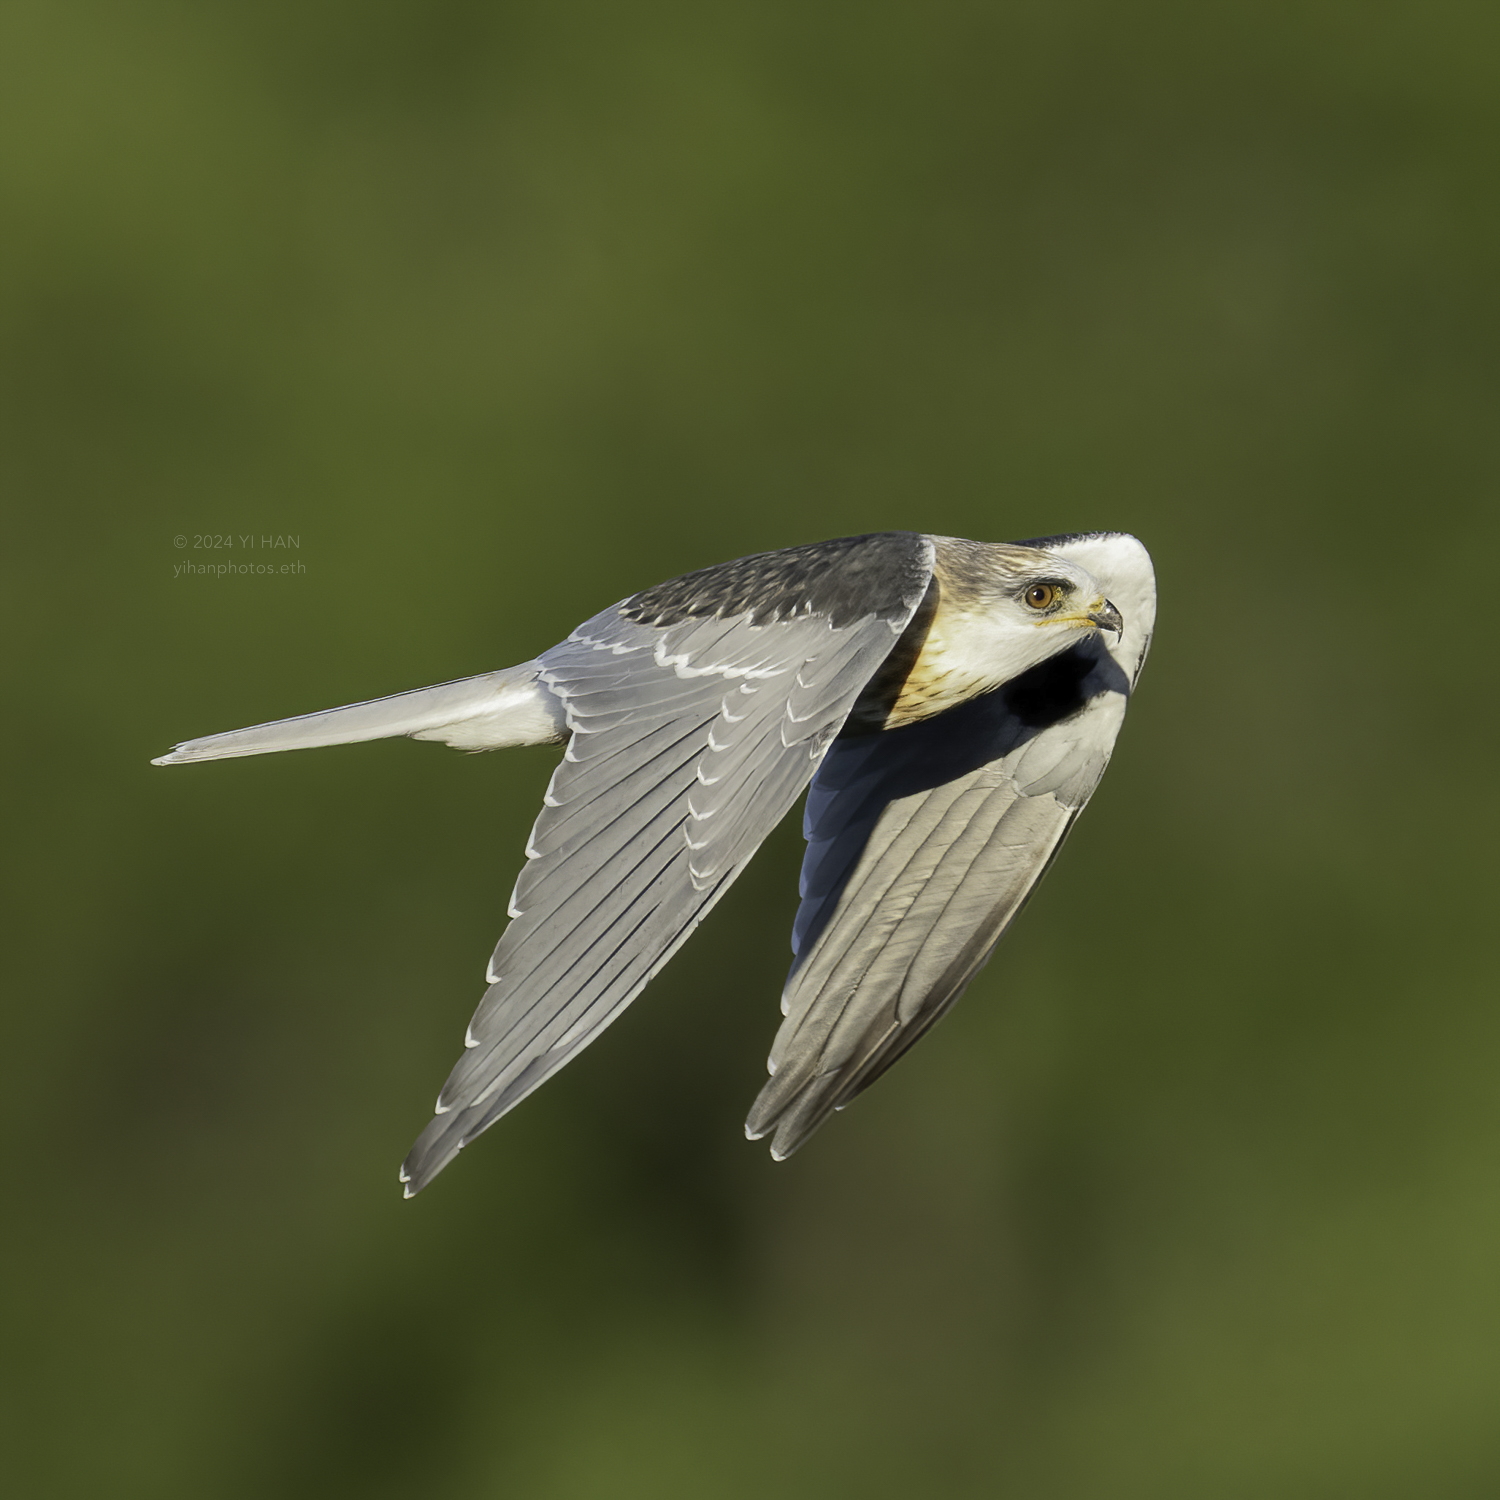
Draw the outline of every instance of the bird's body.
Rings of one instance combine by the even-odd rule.
[[[1121,533],[997,545],[912,533],[878,533],[749,557],[648,588],[592,618],[540,657],[505,671],[178,745],[159,765],[407,734],[469,750],[566,741],[508,910],[512,919],[489,964],[487,989],[432,1120],[402,1169],[409,1194],[600,1033],[674,953],[809,783],[802,897],[770,1079],[750,1114],[749,1134],[774,1133],[773,1154],[783,1156],[894,1061],[957,999],[1035,884],[1101,776],[1154,628],[1155,583],[1144,547]]]

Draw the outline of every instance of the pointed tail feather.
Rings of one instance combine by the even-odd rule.
[[[182,742],[151,764],[169,765],[402,736],[441,741],[457,748],[474,750],[557,742],[567,737],[566,721],[558,698],[538,680],[539,662],[533,661],[511,668],[374,700]]]

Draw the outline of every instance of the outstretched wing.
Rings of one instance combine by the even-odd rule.
[[[401,1169],[410,1196],[461,1149],[601,1033],[680,946],[800,794],[862,689],[887,657],[926,591],[932,568],[932,543],[918,534],[891,533],[799,548],[733,563],[663,585],[593,618],[541,658],[541,679],[564,704],[572,740],[545,796],[509,910],[512,920],[490,961],[488,989],[467,1031],[466,1049],[440,1095],[436,1115]]]
[[[772,1152],[780,1160],[799,1147],[824,1119],[879,1077],[952,1006],[981,967],[1049,864],[1106,768],[1154,621],[1154,586],[1145,552],[1132,538],[1088,538],[1056,551],[1088,551],[1087,565],[1100,571],[1122,557],[1137,588],[1109,588],[1133,599],[1125,637],[1112,652],[1097,635],[983,697],[922,723],[876,735],[841,737],[823,760],[808,796],[801,906],[793,932],[796,958],[781,1001],[784,1018],[768,1062],[772,1076],[753,1105],[745,1128],[753,1139],[774,1132]]]

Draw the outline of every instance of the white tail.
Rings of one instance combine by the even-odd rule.
[[[478,750],[557,742],[568,737],[561,702],[539,680],[540,662],[534,661],[511,668],[356,704],[186,741],[151,763],[169,765],[402,736],[441,741],[456,748]]]

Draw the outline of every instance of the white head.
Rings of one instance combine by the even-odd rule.
[[[974,669],[983,661],[983,676],[1005,682],[1057,655],[1090,634],[1105,632],[1117,640],[1126,623],[1100,579],[1079,561],[1038,545],[972,543],[951,537],[938,540],[936,572],[943,597],[934,627],[945,639],[947,650],[958,648]]]
[[[1133,686],[1138,677],[1150,645],[1156,617],[1157,601],[1154,571],[1149,553],[1140,541],[1130,534],[1106,532],[1053,537],[1025,544],[1087,571],[1121,616],[1121,628],[1113,638],[1106,637],[1109,650]]]

